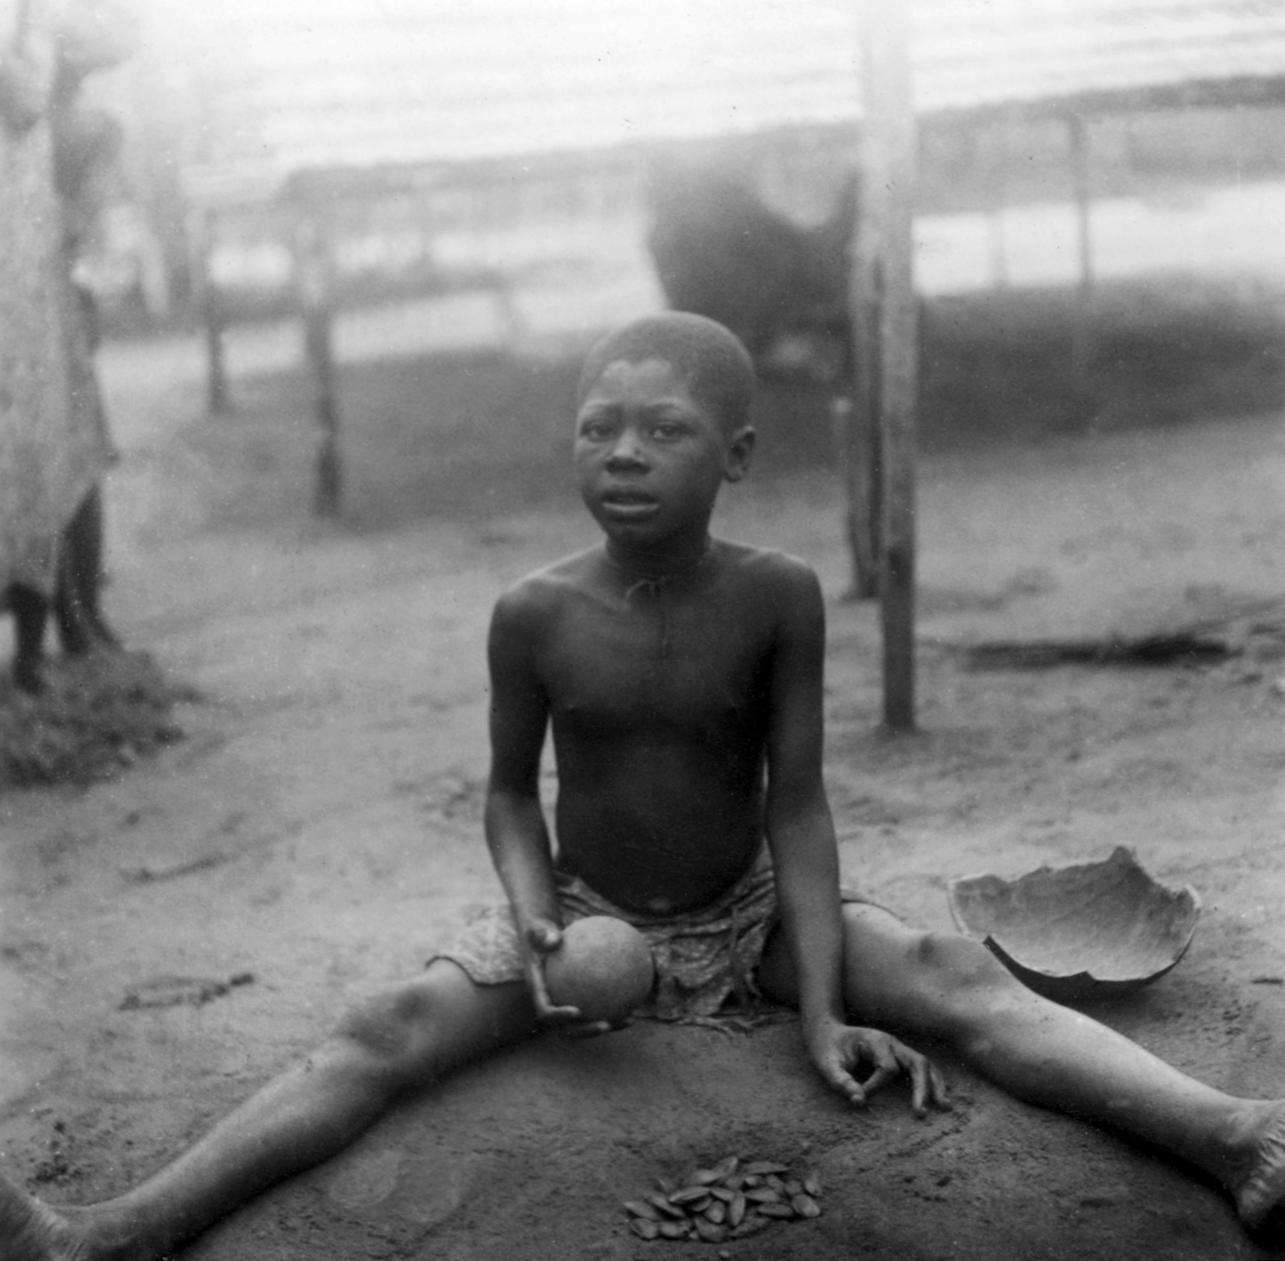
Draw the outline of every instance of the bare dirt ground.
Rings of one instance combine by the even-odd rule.
[[[562,358],[491,353],[363,366],[346,375],[349,521],[320,527],[307,515],[312,441],[301,382],[290,376],[238,381],[236,414],[202,417],[199,365],[187,344],[113,346],[104,364],[125,458],[109,484],[114,550],[109,604],[116,624],[204,698],[175,715],[187,738],[91,786],[25,789],[0,796],[0,1144],[5,1172],[70,1203],[112,1194],[151,1169],[318,1038],[350,1000],[417,968],[473,904],[496,894],[480,835],[485,760],[483,629],[497,591],[527,569],[593,538],[591,523],[556,490],[571,367]],[[1244,1094],[1285,1094],[1285,436],[1261,389],[1236,410],[1233,390],[1200,417],[1118,387],[1094,431],[1059,424],[986,430],[977,379],[936,366],[921,473],[919,734],[880,734],[879,632],[875,608],[843,599],[848,568],[817,417],[789,416],[765,436],[762,468],[728,497],[717,528],[806,556],[820,570],[830,598],[828,773],[847,875],[928,927],[950,927],[945,891],[951,877],[1098,859],[1128,844],[1159,879],[1192,884],[1204,900],[1196,941],[1179,968],[1153,986],[1093,1013],[1204,1080]],[[706,1244],[647,1244],[632,1238],[619,1207],[658,1176],[732,1152],[781,1158],[817,1171],[825,1185],[821,1218],[724,1246],[736,1258],[1214,1258],[1285,1256],[1273,1240],[1248,1240],[1218,1189],[1167,1160],[1075,1121],[1016,1103],[945,1056],[954,1110],[917,1122],[893,1089],[856,1114],[825,1090],[804,1063],[792,1022],[745,1034],[643,1024],[589,1044],[522,1046],[407,1103],[344,1156],[282,1187],[212,1231],[183,1255],[196,1261],[457,1257],[459,1260],[713,1256]],[[970,671],[955,646],[983,639],[1138,633],[1204,621],[1240,651],[1223,663],[1154,667]],[[968,440],[932,400],[970,389]]]

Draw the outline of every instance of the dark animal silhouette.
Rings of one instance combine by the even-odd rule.
[[[851,338],[848,306],[849,250],[855,226],[857,182],[854,175],[845,184],[829,219],[816,227],[804,227],[767,207],[744,180],[714,169],[681,163],[658,164],[652,173],[649,191],[651,225],[647,241],[668,306],[713,318],[737,333],[761,368],[782,337],[791,334],[823,335],[834,340],[846,365]]]
[[[13,681],[20,690],[35,694],[43,690],[44,640],[50,613],[54,615],[61,651],[70,656],[80,656],[97,647],[117,647],[119,641],[104,619],[99,604],[103,528],[101,490],[96,486],[89,491],[60,535],[55,587],[52,600],[36,588],[20,583],[11,583],[4,594],[15,623],[14,652],[11,668]]]

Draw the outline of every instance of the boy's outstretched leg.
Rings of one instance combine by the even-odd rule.
[[[1016,980],[983,945],[958,935],[911,930],[883,909],[862,903],[844,906],[844,992],[851,1018],[859,1023],[938,1039],[952,1046],[977,1071],[1024,1101],[1070,1113],[1152,1143],[1206,1171],[1229,1191],[1246,1226],[1255,1228],[1285,1196],[1285,1101],[1238,1099],[1198,1082],[1106,1026],[1070,1008],[1045,1000]],[[792,971],[780,940],[770,943],[759,979],[770,997],[793,999]]]
[[[304,1061],[275,1078],[172,1162],[139,1186],[114,1199],[86,1207],[48,1207],[0,1178],[0,1256],[9,1261],[151,1261],[168,1253],[268,1187],[343,1150],[380,1117],[398,1097],[533,1031],[533,1011],[523,983],[477,987],[456,964],[438,959],[416,981],[368,1001],[347,1015],[332,1035]]]

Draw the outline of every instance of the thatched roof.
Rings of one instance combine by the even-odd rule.
[[[921,112],[974,112],[995,109],[1040,112],[1147,109],[1189,104],[1228,104],[1285,100],[1285,6],[1273,0],[990,0],[953,4],[948,0],[920,0],[915,9],[916,95]]]
[[[625,145],[746,134],[793,124],[832,124],[860,116],[858,0],[649,0],[643,22],[610,0],[324,0],[302,7],[285,0],[229,0],[187,12],[167,35],[185,47],[199,47],[209,102],[202,183],[274,180],[305,169],[367,168],[594,151]],[[1285,5],[1276,0],[912,0],[915,95],[921,113],[1127,109],[1285,99]]]

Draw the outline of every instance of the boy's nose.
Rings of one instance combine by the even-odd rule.
[[[608,454],[607,464],[609,468],[626,467],[635,467],[645,464],[645,456],[635,434],[626,431],[619,436]]]

